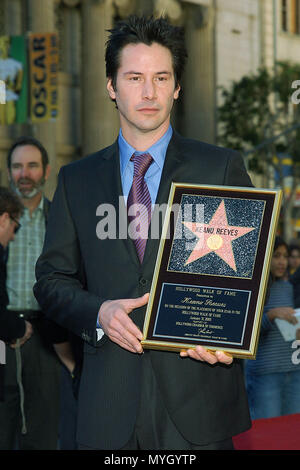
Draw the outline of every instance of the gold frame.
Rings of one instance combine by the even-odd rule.
[[[250,343],[246,349],[230,347],[219,347],[215,345],[206,347],[206,345],[202,343],[205,348],[213,352],[220,350],[224,351],[233,356],[242,358],[255,359],[256,355],[260,328],[263,308],[266,294],[272,255],[281,206],[282,196],[282,191],[275,189],[260,189],[248,187],[214,186],[183,183],[172,183],[168,201],[156,263],[145,318],[143,330],[143,339],[141,343],[143,348],[178,352],[190,349],[201,343],[201,341],[192,343],[190,342],[179,342],[149,339],[149,329],[151,318],[158,313],[153,311],[153,304],[156,294],[159,274],[161,267],[162,257],[165,249],[166,237],[168,233],[171,211],[176,192],[180,189],[195,189],[197,195],[201,195],[201,189],[205,192],[219,192],[219,197],[227,197],[223,194],[230,193],[239,193],[244,196],[239,199],[247,199],[247,194],[265,196],[269,198],[273,196],[273,208],[271,209],[271,219],[269,227],[263,227],[264,230],[268,230],[262,270],[260,275],[259,286],[255,308],[254,319],[252,325],[251,338]],[[259,244],[261,233],[257,243]],[[199,274],[201,277],[206,275]],[[262,216],[262,225],[264,216]]]

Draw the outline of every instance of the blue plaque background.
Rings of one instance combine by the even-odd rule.
[[[250,291],[201,286],[183,285],[164,283],[163,282],[158,311],[153,332],[153,338],[157,339],[165,337],[182,341],[198,339],[202,342],[208,341],[217,343],[226,341],[227,345],[242,345],[251,293]],[[215,306],[212,304],[219,304],[222,306]]]

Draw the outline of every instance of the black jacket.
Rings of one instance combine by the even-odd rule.
[[[8,298],[6,288],[6,249],[5,251],[0,243],[0,340],[7,342],[11,342],[17,338],[21,338],[25,333],[25,323],[24,319],[18,317],[16,313],[7,310]]]
[[[16,312],[7,310],[7,306],[9,301],[6,289],[6,259],[7,261],[9,246],[5,251],[0,243],[0,340],[4,341],[8,343],[16,339],[24,336],[25,332],[25,323],[24,319],[19,317]],[[55,343],[59,343],[67,340],[68,336],[67,332],[55,323],[45,319],[43,331],[45,331],[50,342]],[[47,225],[49,211],[51,203],[47,198],[44,198],[44,208],[45,224]]]
[[[17,338],[24,336],[25,332],[25,324],[24,320],[20,318],[15,314],[13,314],[7,310],[8,298],[6,290],[6,252],[0,243],[0,341],[9,342]],[[0,401],[4,401],[4,373],[5,371],[4,364],[0,364]],[[1,352],[3,349],[1,347]]]
[[[139,263],[132,240],[119,238],[97,239],[96,228],[99,219],[96,212],[100,203],[110,204],[116,208],[118,222],[120,197],[122,193],[118,146],[115,144],[91,156],[70,164],[61,170],[57,189],[51,207],[44,248],[36,267],[37,283],[34,288],[36,297],[46,315],[85,339],[83,370],[79,397],[78,442],[94,449],[121,449],[130,438],[135,424],[139,404],[141,376],[144,356],[148,356],[167,410],[176,427],[185,439],[198,445],[225,439],[244,431],[250,426],[249,414],[242,370],[236,359],[230,367],[219,364],[214,366],[196,361],[180,359],[178,354],[165,351],[145,351],[143,355],[132,354],[114,343],[105,335],[95,344],[94,339],[97,316],[101,304],[107,299],[134,298],[145,294],[150,288],[159,243],[159,239],[148,239],[143,264]],[[183,138],[174,133],[168,148],[156,202],[162,204],[167,202],[172,181],[201,184],[250,186],[251,182],[246,172],[241,158],[234,152]],[[142,329],[145,311],[143,307],[133,311],[130,317]]]
[[[299,308],[300,306],[300,268],[298,268],[295,272],[290,278],[290,282],[292,283],[294,290],[294,306],[295,308]]]

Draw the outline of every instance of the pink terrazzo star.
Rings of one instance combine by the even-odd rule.
[[[186,227],[196,235],[199,239],[196,245],[185,264],[187,265],[211,252],[214,252],[221,258],[236,272],[236,265],[232,245],[232,241],[254,230],[254,227],[248,227],[232,226],[228,225],[224,199],[220,204],[210,221],[209,224],[194,222],[183,222]]]

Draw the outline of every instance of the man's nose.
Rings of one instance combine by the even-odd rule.
[[[28,176],[28,168],[26,166],[22,166],[20,172],[21,177],[26,178],[24,177]]]
[[[144,81],[143,92],[143,99],[154,100],[152,99],[156,98],[156,89],[155,85],[151,79]]]

